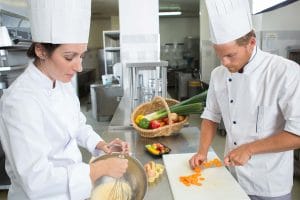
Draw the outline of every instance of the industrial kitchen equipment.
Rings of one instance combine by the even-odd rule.
[[[104,85],[100,83],[90,84],[90,87],[92,112],[92,117],[98,121],[110,121],[123,95],[123,88],[118,84]]]
[[[168,61],[158,61],[156,62],[138,62],[126,63],[126,67],[129,68],[130,93],[131,101],[131,109],[135,108],[138,105],[144,102],[150,101],[154,96],[158,96],[167,97],[167,71]]]
[[[0,97],[5,89],[10,86],[15,79],[23,72],[27,65],[28,59],[26,53],[31,44],[31,35],[30,30],[29,23],[28,19],[22,16],[2,10],[0,10],[0,74]],[[5,158],[3,150],[0,145],[0,189],[8,189],[10,184],[10,180],[5,171]]]

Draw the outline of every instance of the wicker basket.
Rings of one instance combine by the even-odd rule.
[[[165,99],[161,97],[157,96],[150,102],[144,103],[135,108],[135,109],[131,115],[131,121],[135,129],[141,136],[149,138],[164,136],[170,136],[171,134],[176,132],[182,128],[184,124],[188,122],[188,117],[186,116],[184,120],[181,121],[176,123],[172,123],[170,119],[170,113],[169,106],[176,104],[179,101],[172,99]],[[144,129],[139,127],[135,122],[136,117],[139,115],[146,115],[165,107],[167,109],[169,120],[169,124],[156,129]]]

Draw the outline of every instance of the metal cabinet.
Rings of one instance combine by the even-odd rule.
[[[98,121],[110,121],[123,95],[123,90],[121,86],[119,85],[105,85],[96,83],[90,85],[92,113],[93,118],[97,120]]]
[[[113,74],[113,67],[116,63],[120,62],[120,32],[118,31],[103,31],[103,38],[104,56],[105,74]]]

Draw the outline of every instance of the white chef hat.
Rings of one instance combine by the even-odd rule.
[[[215,44],[222,44],[233,41],[245,35],[253,29],[250,8],[248,0],[206,0],[206,5],[209,17],[209,25],[210,29],[211,41]]]
[[[28,0],[28,4],[30,9],[29,14],[31,24],[31,28],[32,40],[35,42],[51,43],[56,44],[79,43],[88,43],[89,31],[90,26],[91,8],[91,0]]]

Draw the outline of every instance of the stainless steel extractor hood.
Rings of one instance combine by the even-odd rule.
[[[295,2],[299,0],[270,0],[266,1],[258,0],[252,0],[252,14],[259,14],[270,11],[280,8]]]

